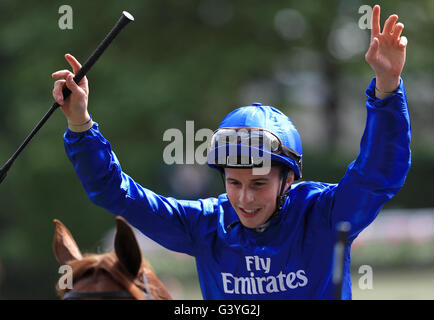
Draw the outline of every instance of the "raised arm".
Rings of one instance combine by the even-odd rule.
[[[116,216],[121,216],[147,236],[166,248],[195,256],[197,238],[201,235],[198,226],[205,212],[213,212],[213,204],[216,199],[209,199],[193,201],[182,200],[161,196],[141,186],[122,170],[121,166],[109,142],[101,134],[96,122],[90,129],[84,132],[74,132],[68,129],[64,136],[65,151],[90,200],[95,204],[104,208]]]
[[[366,91],[367,100],[366,104],[367,112],[366,126],[361,140],[359,153],[356,160],[350,164],[346,173],[339,184],[326,190],[321,196],[328,201],[321,202],[328,205],[324,209],[328,216],[332,228],[340,221],[349,221],[352,225],[351,236],[355,236],[374,220],[383,205],[395,195],[403,185],[411,163],[410,141],[411,133],[407,100],[401,74],[405,61],[407,39],[401,35],[403,24],[397,23],[398,15],[392,15],[386,20],[382,34],[379,26],[380,8],[377,4],[373,9],[371,44],[366,55],[366,60],[374,70],[376,75]]]
[[[58,80],[54,83],[53,96],[59,104],[68,121],[68,129],[64,136],[64,142],[66,153],[74,168],[90,200],[94,203],[106,209],[115,215],[123,216],[131,224],[155,241],[169,249],[194,255],[196,246],[196,238],[200,236],[200,231],[197,226],[202,217],[204,212],[212,213],[215,199],[209,199],[194,201],[186,201],[160,196],[136,183],[130,176],[123,172],[120,164],[108,141],[101,134],[97,123],[93,123],[88,112],[88,97],[89,91],[87,79],[83,78],[78,85],[73,80],[74,75],[81,67],[80,63],[72,56],[68,54],[64,56],[74,71],[62,70],[53,73],[52,77]],[[71,90],[71,94],[67,99],[63,99],[62,90],[66,86]]]

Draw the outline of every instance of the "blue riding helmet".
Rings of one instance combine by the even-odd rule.
[[[259,103],[252,103],[252,105],[239,108],[228,114],[223,120],[214,134],[207,157],[207,164],[212,168],[220,170],[226,167],[250,167],[255,166],[255,161],[254,157],[248,157],[253,160],[245,162],[233,164],[229,162],[228,150],[232,147],[232,150],[238,150],[239,154],[243,154],[248,150],[248,155],[257,154],[269,156],[271,161],[278,162],[290,168],[294,172],[295,180],[301,179],[302,175],[302,145],[300,135],[289,118],[279,110],[271,106],[263,106]],[[223,144],[216,143],[216,135],[225,134],[231,130],[242,137]],[[243,134],[250,137],[250,129],[256,138],[259,132],[264,132],[264,137],[261,136],[259,141],[270,141],[262,145],[247,143],[245,139],[243,141]]]

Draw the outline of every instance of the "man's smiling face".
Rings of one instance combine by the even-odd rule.
[[[248,228],[257,228],[266,222],[276,210],[276,205],[280,190],[282,181],[281,182],[280,168],[276,167],[272,167],[267,175],[253,175],[253,169],[241,169],[225,168],[225,182],[228,199],[235,210],[242,224]],[[285,187],[285,191],[291,185],[294,179],[293,171],[290,171]]]

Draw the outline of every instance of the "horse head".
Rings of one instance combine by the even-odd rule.
[[[54,219],[55,231],[53,245],[56,258],[60,264],[69,266],[72,271],[72,288],[64,288],[57,283],[56,288],[57,294],[63,299],[133,299],[148,300],[152,299],[161,300],[171,299],[170,295],[153,270],[150,264],[144,259],[133,231],[123,217],[116,217],[116,234],[114,242],[114,252],[101,254],[82,254],[70,231],[58,220]]]

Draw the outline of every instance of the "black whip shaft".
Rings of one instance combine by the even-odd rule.
[[[75,76],[74,81],[78,84],[85,76],[99,58],[104,52],[113,40],[119,33],[129,22],[134,21],[133,17],[130,13],[123,11],[122,15],[115,25],[82,66]],[[19,155],[53,113],[60,105],[55,101],[51,107],[44,116],[34,128],[15,152],[0,170],[0,184],[4,180],[10,168]],[[63,90],[63,95],[65,100],[71,93],[71,92],[66,86]]]

